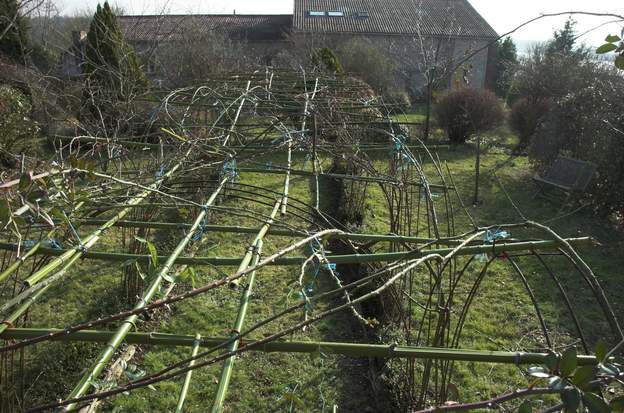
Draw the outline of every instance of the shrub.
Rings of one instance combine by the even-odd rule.
[[[501,123],[504,118],[504,114],[500,103],[493,93],[484,89],[462,88],[452,92],[440,100],[435,109],[435,116],[440,126],[445,129],[451,142],[457,144],[463,143],[472,135],[489,130]]]
[[[508,97],[508,102],[511,106],[517,100],[523,97],[534,102],[541,99],[554,99],[564,95],[569,91],[575,89],[578,84],[591,80],[591,68],[586,67],[592,64],[593,56],[588,49],[581,47],[565,53],[558,52],[551,46],[552,42],[532,47],[526,56],[521,59],[516,71]]]
[[[28,146],[29,140],[36,136],[39,130],[36,123],[30,117],[32,106],[30,101],[24,93],[15,88],[7,86],[0,86],[0,164],[9,167],[15,166],[15,161],[11,154],[16,155],[25,150]]]
[[[509,118],[509,124],[512,130],[518,134],[520,140],[519,145],[520,148],[527,148],[540,123],[548,113],[552,105],[551,99],[541,99],[535,102],[522,98],[513,104]]]
[[[366,38],[354,38],[340,45],[337,51],[345,71],[356,76],[364,81],[372,87],[378,94],[391,93],[392,90],[400,89],[401,85],[397,87],[397,82],[395,74],[396,62],[377,44],[371,40]]]
[[[624,161],[624,104],[624,77],[612,66],[594,64],[592,71],[592,78],[585,83],[578,84],[564,96],[554,102],[552,108],[533,138],[529,150],[530,161],[539,169],[545,168],[559,155],[566,155],[579,159],[593,162],[598,165],[598,174],[590,191],[590,197],[597,209],[607,214],[624,211]]]
[[[312,54],[312,63],[316,66],[322,68],[327,71],[334,74],[341,74],[345,72],[340,61],[332,49],[329,48],[315,49]]]
[[[410,99],[408,95],[405,91],[392,91],[387,93],[383,94],[383,99],[384,103],[388,105],[388,109],[391,114],[397,114],[404,113],[408,112],[411,107],[411,103]]]

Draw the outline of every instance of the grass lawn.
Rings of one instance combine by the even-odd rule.
[[[367,360],[328,356],[313,359],[305,355],[246,353],[236,360],[225,407],[227,412],[331,412],[335,405],[339,412],[376,411],[368,377]],[[526,157],[509,157],[514,138],[503,129],[493,132],[498,142],[482,158],[481,202],[475,207],[470,203],[474,182],[474,148],[472,144],[439,152],[440,158],[447,162],[470,213],[480,225],[520,222],[520,218],[511,206],[491,173],[497,167],[497,175],[526,218],[543,222],[559,217],[559,206],[531,196],[536,189],[531,180],[531,171]],[[512,350],[538,348],[544,345],[531,298],[507,260],[496,260],[491,267],[472,306],[459,345],[466,348]],[[68,279],[52,290],[29,314],[27,326],[60,327],[128,307],[120,295],[121,271],[118,265],[84,260]],[[624,237],[608,220],[598,217],[590,210],[582,210],[574,215],[553,221],[549,224],[562,235],[572,237],[583,235],[595,237],[602,245],[582,248],[580,252],[595,272],[620,319],[624,317],[624,290],[619,279],[619,271],[624,265]],[[47,343],[28,351],[28,381],[34,383],[27,394],[30,406],[67,396],[87,365],[104,346],[95,344],[71,344]],[[164,314],[156,327],[151,322],[138,328],[182,334],[224,337],[229,334],[235,321],[241,290],[223,288],[174,306]],[[534,293],[555,346],[569,345],[575,335],[573,323],[554,284],[533,257],[519,257],[517,261]],[[479,400],[527,384],[518,367],[473,363],[457,363],[453,381],[460,390],[460,401]],[[298,268],[266,267],[259,272],[245,326],[249,326],[272,315],[281,307],[298,275]],[[605,336],[608,327],[587,287],[569,265],[558,257],[547,257],[568,293],[588,340],[592,343]],[[106,402],[102,410],[120,412],[165,412],[174,411],[182,380],[157,384],[154,390],[146,389],[115,397]],[[291,336],[295,340],[358,341],[363,337],[362,328],[349,312],[322,321],[306,331]],[[217,386],[221,364],[195,371],[184,411],[204,412],[210,409]],[[242,256],[254,236],[208,233],[197,256]],[[133,362],[150,374],[191,353],[189,348],[142,347]],[[380,190],[371,184],[368,194],[366,218],[360,232],[388,233],[387,212]],[[282,192],[283,175],[242,173],[239,182],[260,186]],[[292,177],[291,197],[312,204],[311,180],[301,177]],[[260,226],[258,219],[215,212],[210,222],[227,225]],[[230,197],[221,205],[268,215],[272,206]],[[233,268],[197,267],[200,284],[233,272]],[[303,313],[296,313],[256,332],[254,339],[303,319]],[[293,241],[286,237],[268,236],[263,255],[268,255]],[[471,229],[469,221],[454,198],[456,233]],[[166,241],[162,247],[163,254],[183,235],[182,230],[157,234]],[[119,233],[115,231],[96,250],[113,250],[119,242]],[[335,284],[321,273],[314,293],[335,288]],[[466,286],[473,282],[483,264],[476,260],[466,273]],[[385,168],[389,154],[385,152],[372,156],[380,169]],[[299,217],[288,213],[283,222],[302,227],[306,226]],[[270,161],[277,165],[286,163],[282,155],[272,155]],[[321,201],[326,208],[331,202],[331,194],[321,193]],[[314,311],[321,311],[341,301],[320,304]],[[421,115],[408,115],[404,121],[421,121]],[[303,155],[299,154],[294,168],[303,168]],[[432,163],[425,163],[426,172],[433,177]],[[179,285],[176,291],[188,289],[191,285]],[[440,220],[445,219],[440,199]],[[293,302],[297,299],[295,293],[288,298]]]

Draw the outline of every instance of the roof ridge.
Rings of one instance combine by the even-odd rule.
[[[224,14],[219,13],[217,14],[159,14],[161,15],[153,14],[122,15],[118,16],[118,18],[136,18],[138,17],[143,18],[166,17],[227,17],[290,17],[294,14],[240,14]]]

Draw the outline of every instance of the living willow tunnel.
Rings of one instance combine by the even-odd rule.
[[[3,193],[0,292],[0,409],[4,412],[119,408],[123,411],[285,411],[316,398],[309,411],[363,411],[368,403],[379,403],[373,410],[414,411],[456,399],[463,368],[488,363],[521,371],[523,366],[543,363],[550,353],[575,343],[583,350],[577,361],[595,365],[586,329],[599,329],[609,338],[620,339],[623,333],[593,272],[575,250],[592,242],[588,237],[563,238],[544,225],[527,221],[479,224],[470,216],[454,183],[452,171],[440,159],[438,147],[423,144],[411,124],[393,121],[391,108],[357,80],[316,74],[269,70],[216,77],[197,87],[174,90],[140,102],[149,120],[135,128],[144,132],[113,139],[90,136],[57,136],[58,163],[0,184]],[[523,319],[503,319],[480,298],[485,287],[531,308]],[[586,285],[585,305],[594,306],[602,317],[589,324],[579,316],[567,289],[573,282]],[[477,313],[491,317],[494,328],[487,345],[476,338],[481,334],[471,319]],[[524,334],[515,349],[496,346],[497,335]],[[349,395],[353,387],[338,390],[331,380],[360,385],[359,395]],[[329,371],[322,361],[338,357],[346,368]],[[551,285],[552,296],[544,303],[543,285]],[[556,304],[559,324],[547,313]],[[276,391],[274,381],[291,385]],[[281,369],[296,377],[279,378]],[[360,377],[346,382],[340,374]],[[311,396],[305,386],[320,389]]]

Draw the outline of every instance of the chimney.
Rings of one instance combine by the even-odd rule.
[[[233,15],[236,15],[236,9],[233,10]]]

